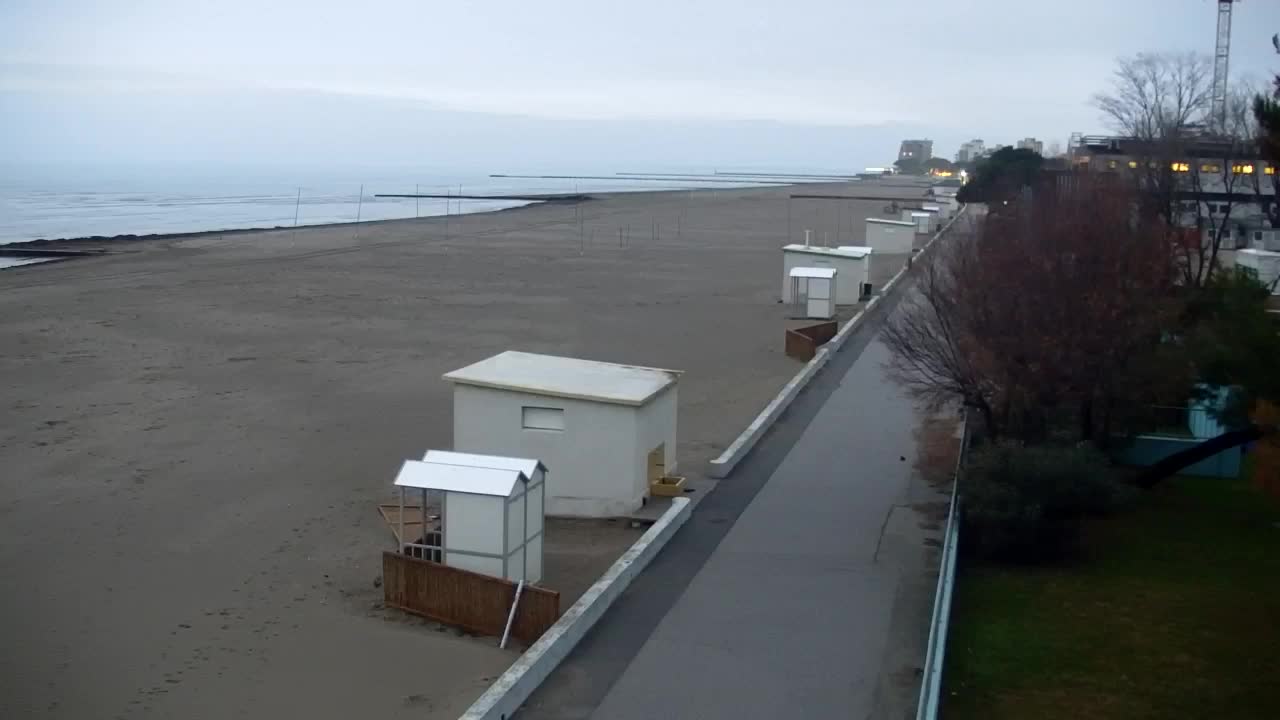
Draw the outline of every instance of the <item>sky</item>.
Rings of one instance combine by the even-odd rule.
[[[1064,144],[1071,132],[1099,133],[1107,130],[1089,97],[1106,86],[1117,57],[1143,51],[1213,51],[1217,4],[1208,0],[916,0],[894,3],[859,0],[541,0],[365,0],[361,2],[122,0],[114,2],[0,0],[0,132],[0,159],[21,162],[207,162],[255,159],[264,163],[371,162],[503,163],[525,167],[649,162],[675,167],[709,162],[778,167],[888,163],[900,138],[923,134],[935,139],[935,153],[950,157],[964,139],[1010,144],[1027,135]],[[1260,82],[1280,68],[1270,37],[1280,31],[1280,0],[1245,0],[1235,7],[1232,71]]]

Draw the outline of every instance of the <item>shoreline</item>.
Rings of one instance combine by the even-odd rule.
[[[112,235],[92,235],[58,238],[42,238],[4,243],[0,244],[0,256],[4,255],[7,249],[19,250],[28,249],[55,248],[67,245],[130,243],[235,234],[240,235],[318,228],[331,228],[347,226],[374,226],[389,223],[411,221],[428,221],[472,215],[484,215],[506,212],[535,206],[573,204],[598,200],[597,195],[607,195],[613,193],[595,193],[572,195],[548,195],[545,200],[530,200],[525,204],[512,207],[439,215],[429,215],[410,218],[391,218],[372,220],[333,222],[265,227],[232,227],[217,229],[182,232],[137,234],[131,233]]]
[[[328,222],[293,225],[277,225],[269,227],[230,227],[217,229],[158,233],[126,233],[114,235],[88,235],[58,238],[41,238],[0,243],[0,256],[4,256],[7,249],[54,249],[66,246],[120,244],[207,237],[222,235],[241,235],[323,228],[337,228],[351,226],[377,226],[399,222],[428,222],[467,216],[487,216],[541,206],[580,204],[599,201],[618,196],[644,195],[649,197],[677,193],[723,192],[743,190],[761,190],[795,186],[799,183],[780,183],[768,185],[718,188],[700,188],[637,190],[545,195],[543,200],[532,200],[518,206],[468,212],[373,220]]]

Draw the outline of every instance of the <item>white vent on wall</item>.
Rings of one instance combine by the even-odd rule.
[[[522,428],[527,429],[553,431],[561,431],[565,429],[563,409],[528,406],[523,406],[522,411]]]

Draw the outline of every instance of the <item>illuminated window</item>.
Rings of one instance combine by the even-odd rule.
[[[1274,175],[1276,171],[1274,166],[1267,166],[1263,172],[1267,175]]]
[[[1221,171],[1221,166],[1217,164],[1211,163],[1205,163],[1200,166],[1200,172],[1211,173],[1216,173]]]
[[[1233,166],[1232,171],[1237,174],[1253,174],[1255,167],[1251,164],[1238,165],[1238,164]]]
[[[1176,172],[1189,172],[1189,167],[1188,163],[1182,162],[1175,162],[1171,164],[1171,169]]]
[[[1138,167],[1138,163],[1132,160],[1128,162],[1128,167],[1131,169],[1135,169]]]
[[[1108,160],[1107,165],[1108,169],[1113,169],[1113,170],[1117,168],[1118,164],[1116,160]]]

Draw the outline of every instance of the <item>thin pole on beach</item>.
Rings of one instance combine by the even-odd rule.
[[[446,188],[445,199],[446,208],[445,221],[445,240],[448,241],[449,237],[449,229],[450,203],[449,196],[451,192],[450,188]]]
[[[299,219],[300,203],[301,189],[300,186],[297,190],[297,197],[295,205],[295,210],[294,227],[296,228],[298,224]]]
[[[359,235],[359,228],[358,226],[361,220],[362,212],[363,191],[364,185],[361,183],[359,192],[356,223],[355,238],[358,239]]]
[[[419,205],[420,199],[418,196],[420,193],[420,186],[417,184],[415,184],[415,219],[419,217]]]
[[[580,239],[580,254],[585,254],[585,235],[584,220],[581,211],[581,202],[575,202],[575,210],[577,217],[577,221]]]
[[[792,217],[792,199],[788,195],[787,204],[787,218],[786,239],[786,243],[790,244],[791,239]]]

